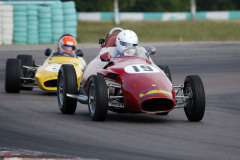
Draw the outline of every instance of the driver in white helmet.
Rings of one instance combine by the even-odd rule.
[[[136,56],[137,54],[137,53],[136,49],[135,49],[138,44],[138,38],[135,32],[131,30],[122,30],[118,35],[116,39],[116,48],[117,50],[115,54],[115,57],[122,56]]]

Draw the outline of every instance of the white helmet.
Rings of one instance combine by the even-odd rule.
[[[131,30],[125,30],[121,31],[118,35],[116,39],[116,46],[118,51],[121,52],[128,48],[132,47],[136,47],[138,44],[138,38],[135,32]]]

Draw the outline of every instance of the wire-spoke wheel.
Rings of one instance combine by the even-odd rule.
[[[93,82],[90,86],[89,91],[90,91],[89,96],[89,105],[90,113],[94,113],[96,108],[96,95],[95,91],[96,93]]]
[[[59,84],[57,92],[58,92],[59,99],[59,103],[60,105],[58,106],[62,107],[65,93],[64,89],[63,85],[64,86],[63,76],[61,72],[60,75],[58,79]]]

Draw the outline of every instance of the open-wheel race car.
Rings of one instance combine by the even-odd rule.
[[[7,93],[18,93],[22,90],[31,90],[35,87],[39,87],[43,90],[52,91],[57,91],[57,80],[58,72],[62,64],[69,64],[73,65],[76,71],[78,84],[80,84],[80,80],[84,70],[86,66],[86,61],[82,58],[83,54],[81,50],[77,50],[75,55],[70,56],[69,54],[58,54],[49,48],[45,50],[45,55],[49,57],[47,58],[42,65],[36,65],[33,59],[32,55],[18,55],[16,59],[14,58],[8,59],[6,63],[5,89]]]
[[[172,84],[170,71],[167,65],[155,65],[150,56],[156,53],[156,47],[150,47],[147,52],[144,47],[138,46],[129,48],[123,51],[120,56],[116,54],[116,38],[119,33],[113,33],[116,31],[122,31],[122,28],[113,28],[109,33],[105,39],[99,39],[102,48],[99,53],[88,65],[82,77],[80,86],[78,86],[76,73],[73,65],[62,65],[58,73],[57,92],[59,108],[62,113],[67,114],[73,114],[75,113],[77,101],[83,104],[88,104],[88,107],[91,118],[95,121],[103,121],[106,119],[108,111],[111,111],[119,113],[153,113],[161,115],[166,115],[175,108],[184,108],[187,117],[189,121],[201,121],[204,115],[205,109],[205,96],[204,87],[200,77],[196,75],[191,75],[187,76],[183,84]]]

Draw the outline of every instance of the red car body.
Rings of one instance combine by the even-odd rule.
[[[119,113],[158,113],[158,115],[166,115],[174,108],[184,108],[185,113],[189,121],[197,122],[202,120],[205,110],[205,93],[203,84],[201,78],[197,75],[188,75],[185,79],[184,83],[180,84],[171,84],[171,74],[167,65],[155,65],[150,56],[156,53],[156,48],[150,47],[147,52],[143,47],[139,46],[126,49],[120,53],[117,49],[115,45],[117,34],[112,32],[119,30],[124,30],[120,28],[113,28],[109,33],[106,39],[99,39],[99,43],[102,48],[98,55],[89,63],[84,72],[82,77],[80,86],[78,86],[76,72],[73,65],[66,64],[61,66],[58,75],[57,88],[58,106],[62,113],[67,114],[74,114],[76,110],[77,101],[83,104],[88,104],[89,113],[93,121],[103,121],[106,119],[108,110],[109,110]]]
[[[94,75],[102,75],[105,79],[107,84],[112,83],[121,86],[121,88],[118,92],[117,96],[123,96],[123,100],[120,101],[124,105],[116,109],[116,107],[109,106],[109,110],[119,112],[140,113],[147,112],[154,113],[169,112],[174,108],[175,104],[175,95],[172,83],[163,71],[156,65],[153,62],[149,56],[127,56],[113,57],[113,53],[116,48],[115,44],[117,33],[111,35],[106,39],[105,43],[100,52],[88,65],[83,75],[82,80],[82,84],[84,89],[88,94],[88,87],[90,78]],[[110,87],[109,92],[110,96],[116,96],[115,89]],[[137,49],[146,52],[142,54],[147,54],[146,50],[142,46]],[[102,59],[110,59],[109,61],[105,61]],[[109,52],[110,56],[106,53]]]

